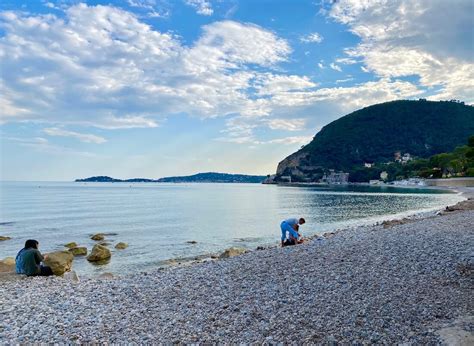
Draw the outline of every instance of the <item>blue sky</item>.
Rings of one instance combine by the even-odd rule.
[[[308,142],[321,127],[352,111],[372,104],[398,99],[459,99],[471,104],[474,100],[473,2],[466,0],[445,1],[437,0],[346,0],[332,1],[272,0],[215,0],[23,1],[4,0],[0,5],[0,92],[1,180],[65,180],[96,175],[107,175],[119,178],[144,177],[154,178],[208,171],[256,174],[274,174],[278,162]]]

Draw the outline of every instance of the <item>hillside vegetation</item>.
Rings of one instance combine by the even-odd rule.
[[[470,177],[474,177],[474,136],[471,136],[468,141],[468,145],[456,147],[452,152],[436,154],[427,159],[422,158],[409,161],[405,163],[396,162],[375,164],[372,168],[363,167],[352,170],[350,180],[354,182],[362,182],[374,179],[380,179],[381,172],[386,172],[388,181],[404,179],[415,177],[430,178]]]
[[[467,141],[468,137],[474,134],[474,108],[458,101],[443,101],[437,102],[422,100],[414,101],[402,100],[373,105],[351,113],[325,126],[318,132],[310,143],[280,162],[277,171],[277,179],[283,175],[290,175],[293,181],[318,181],[327,170],[332,169],[351,173],[350,181],[360,181],[358,173],[364,168],[364,164],[368,163],[377,166],[384,163],[394,162],[396,153],[402,155],[409,153],[412,158],[428,158],[436,154],[452,152],[456,147],[464,145]]]

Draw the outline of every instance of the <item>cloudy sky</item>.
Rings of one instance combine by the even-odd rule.
[[[256,174],[273,174],[278,162],[310,140],[321,127],[351,111],[371,104],[398,99],[457,99],[470,103],[474,102],[473,0],[319,0],[109,0],[105,1],[41,0],[21,1],[3,0],[0,5],[0,96],[1,180],[65,180],[96,175],[108,175],[119,178],[144,177],[154,178],[208,171]]]

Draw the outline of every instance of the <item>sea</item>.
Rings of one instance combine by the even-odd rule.
[[[169,183],[91,183],[69,182],[0,182],[0,235],[9,236],[11,240],[0,242],[0,259],[10,256],[14,257],[28,239],[38,239],[42,253],[65,249],[64,244],[74,241],[90,250],[96,242],[89,237],[96,233],[105,233],[113,256],[108,263],[97,265],[90,263],[83,257],[75,257],[73,268],[79,275],[94,276],[107,272],[123,275],[208,257],[212,254],[218,254],[230,247],[253,249],[259,246],[277,245],[280,241],[280,224],[283,219],[293,217],[304,217],[307,223],[299,229],[303,236],[309,236],[405,216],[416,213],[431,212],[463,200],[459,194],[433,189],[359,186],[305,187],[253,184]],[[124,250],[115,250],[114,245],[118,242],[126,242],[130,246]]]

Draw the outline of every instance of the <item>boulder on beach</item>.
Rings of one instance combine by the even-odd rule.
[[[58,251],[56,252],[48,253],[44,262],[45,265],[51,267],[54,274],[58,276],[62,276],[66,272],[70,271],[72,268],[73,257],[74,258],[73,254],[68,251]]]
[[[95,244],[89,256],[87,256],[87,260],[91,262],[97,262],[106,260],[110,258],[111,254],[110,250],[106,247],[102,245],[98,244]]]
[[[115,247],[117,249],[126,249],[128,246],[128,244],[124,242],[120,242],[116,244]]]
[[[87,255],[87,247],[73,247],[68,250],[68,251],[74,255],[72,256],[83,256]]]
[[[0,271],[1,273],[10,272],[14,272],[15,270],[15,259],[12,257],[6,257],[5,259],[1,260],[0,261]]]
[[[222,253],[220,254],[219,258],[221,259],[228,258],[240,255],[247,252],[247,250],[243,248],[240,248],[232,247],[227,249]]]
[[[0,236],[0,241],[4,241],[12,239],[10,238],[12,237],[5,236]]]
[[[70,249],[73,248],[74,248],[78,246],[76,242],[70,242],[66,244],[63,246]]]
[[[98,233],[93,235],[92,234],[91,239],[97,241],[101,241],[105,239],[105,235],[102,233]]]

